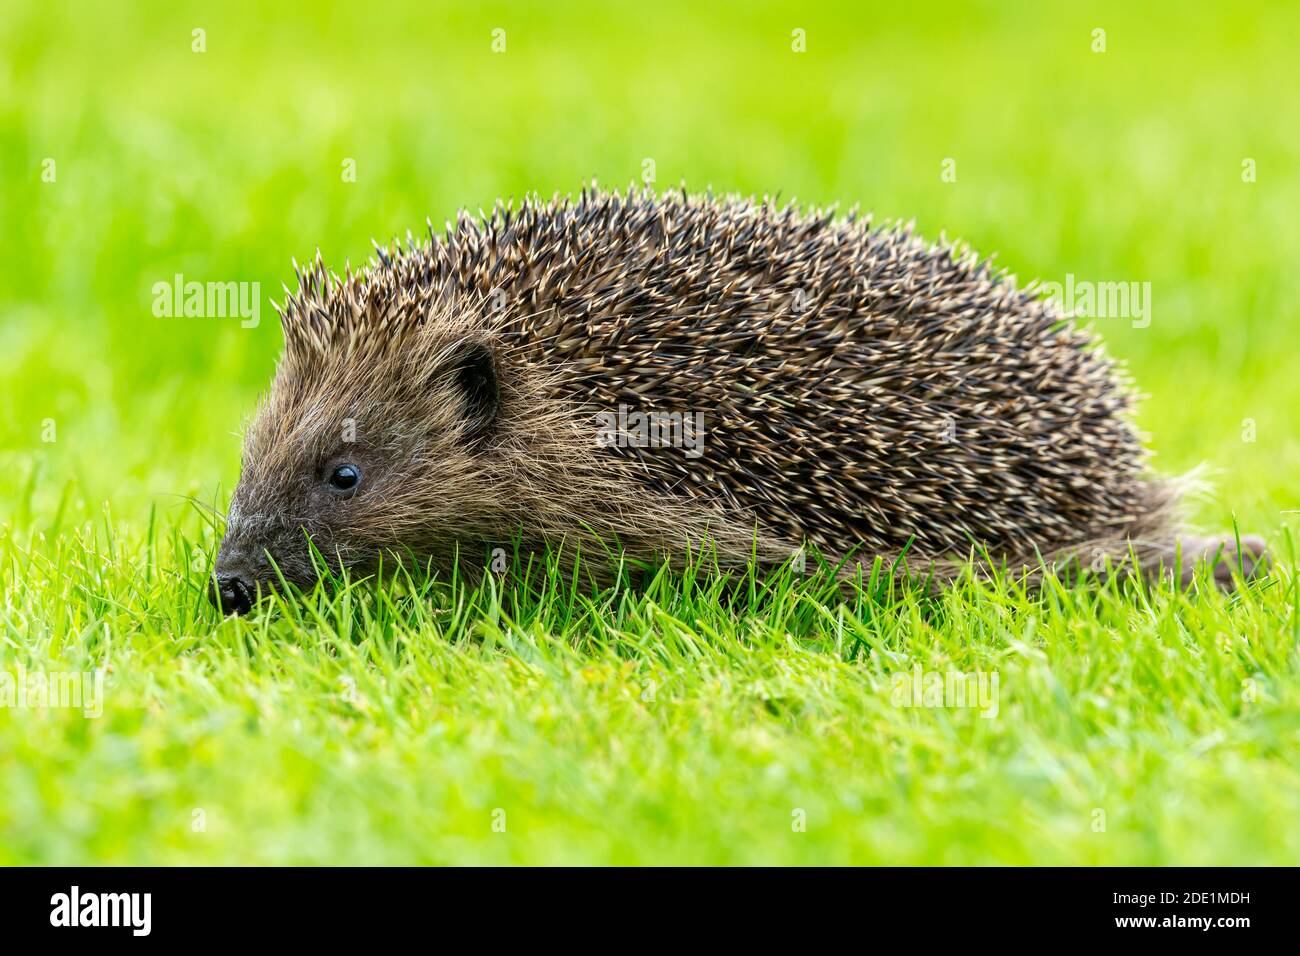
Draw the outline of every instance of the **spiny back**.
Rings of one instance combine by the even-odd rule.
[[[704,414],[702,457],[689,458],[675,448],[610,447],[603,452],[639,462],[642,479],[655,489],[722,502],[791,541],[806,537],[830,552],[896,553],[911,540],[914,554],[966,553],[973,539],[997,554],[1033,553],[1137,527],[1151,492],[1139,481],[1146,458],[1128,416],[1132,393],[1091,339],[1007,276],[958,246],[921,242],[906,227],[873,227],[868,219],[734,198],[585,191],[576,200],[528,201],[476,218],[464,216],[427,244],[383,251],[370,270],[352,278],[352,310],[337,305],[347,296],[299,294],[285,308],[319,313],[318,329],[376,335],[379,322],[430,321],[437,303],[476,302],[475,321],[510,345],[527,365],[555,371],[554,398],[578,403],[591,414],[620,408]]]

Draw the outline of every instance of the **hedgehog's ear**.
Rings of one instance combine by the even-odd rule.
[[[468,341],[457,347],[450,358],[454,381],[464,400],[463,413],[467,423],[466,435],[470,441],[477,442],[488,434],[496,420],[500,398],[500,391],[497,377],[495,357],[489,345],[480,341]]]

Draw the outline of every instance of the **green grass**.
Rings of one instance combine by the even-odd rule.
[[[778,6],[487,4],[409,13],[381,4],[306,5],[288,10],[147,3],[126,9],[3,2],[0,9],[0,445],[0,674],[107,669],[103,712],[0,707],[0,863],[1293,863],[1300,851],[1300,597],[1291,549],[1300,447],[1291,426],[1299,403],[1300,239],[1291,221],[1300,199],[1291,41],[1300,13],[1288,4],[1108,4],[1052,10],[1038,4]],[[1009,582],[965,582],[935,599],[874,584],[843,601],[816,576],[727,585],[708,575],[664,576],[647,590],[576,593],[551,577],[540,595],[417,581],[381,591],[364,585],[222,622],[202,597],[214,532],[184,496],[223,503],[237,474],[239,426],[269,378],[281,340],[269,308],[252,330],[231,319],[155,319],[149,289],[179,272],[199,281],[256,281],[275,298],[293,257],[364,261],[373,237],[386,238],[506,195],[639,180],[649,157],[659,185],[774,193],[916,219],[920,233],[962,237],[1025,279],[1151,282],[1151,325],[1101,318],[1096,325],[1148,394],[1139,418],[1166,473],[1207,463],[1216,491],[1195,506],[1202,526],[1265,533],[1281,553],[1271,578],[1235,596],[1100,584],[1025,594]],[[921,669],[997,674],[997,716],[966,708],[897,706],[894,675]],[[807,30],[807,53],[790,52],[792,29]],[[191,53],[192,29],[206,29],[207,53]],[[956,159],[957,182],[940,181],[943,159]],[[1107,30],[1107,52],[1090,51],[1096,27]],[[506,29],[507,52],[490,51],[496,27]]]

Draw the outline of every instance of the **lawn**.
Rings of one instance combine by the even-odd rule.
[[[1300,593],[1292,562],[1300,446],[1292,425],[1300,400],[1300,232],[1300,111],[1292,46],[1300,10],[1284,3],[1050,5],[1021,3],[859,5],[494,3],[405,10],[393,4],[40,4],[0,1],[0,487],[0,863],[796,863],[1293,864],[1300,856]],[[871,580],[845,599],[815,573],[723,582],[708,574],[662,574],[646,587],[586,594],[551,576],[540,594],[415,579],[382,591],[365,584],[223,621],[202,594],[219,531],[195,501],[224,506],[238,471],[240,428],[269,379],[282,340],[270,303],[302,259],[364,263],[372,245],[510,195],[574,191],[588,181],[763,193],[864,209],[969,243],[1026,281],[1133,283],[1148,290],[1144,316],[1092,320],[1147,394],[1138,418],[1166,474],[1204,465],[1214,489],[1193,505],[1202,528],[1264,533],[1280,557],[1269,577],[1234,595],[1094,582],[1027,594],[1013,582],[967,580],[935,597]],[[153,288],[184,279],[259,284],[260,321],[157,316]],[[96,673],[79,708],[6,705],[4,681]]]

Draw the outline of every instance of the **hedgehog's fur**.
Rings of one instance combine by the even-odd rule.
[[[314,579],[302,532],[309,532],[326,558],[369,571],[384,553],[401,552],[441,566],[514,538],[592,556],[615,546],[637,558],[662,558],[708,541],[724,564],[784,561],[805,541],[831,557],[896,558],[950,570],[973,552],[1019,569],[1068,558],[1149,564],[1173,557],[1180,483],[1147,475],[1147,456],[1130,417],[1134,392],[1091,335],[1076,328],[1053,306],[960,246],[922,242],[905,226],[872,227],[869,219],[734,198],[588,190],[575,199],[534,200],[448,225],[445,235],[379,250],[366,270],[337,278],[316,258],[280,308],[286,348],[270,395],[249,433],[223,553],[263,584],[271,578],[266,552],[291,582]],[[608,448],[597,439],[597,412],[703,412],[703,456],[689,459],[680,448]],[[321,490],[330,463],[360,458],[364,484],[346,501]]]

